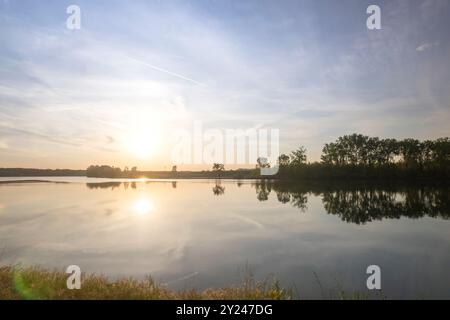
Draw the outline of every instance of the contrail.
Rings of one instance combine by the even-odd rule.
[[[182,75],[177,73],[172,72],[168,70],[164,69],[158,67],[145,62],[129,56],[125,56],[129,59],[133,61],[143,65],[157,71],[168,74],[169,75],[185,80],[201,86],[207,87],[207,85],[188,77]]]

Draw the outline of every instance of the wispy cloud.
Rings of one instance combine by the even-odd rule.
[[[420,52],[428,50],[439,45],[438,41],[433,43],[424,43],[420,45],[416,48],[416,51]]]

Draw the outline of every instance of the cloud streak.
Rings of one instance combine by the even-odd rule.
[[[433,43],[424,43],[420,45],[416,48],[416,51],[421,52],[428,50],[439,45],[438,41]]]

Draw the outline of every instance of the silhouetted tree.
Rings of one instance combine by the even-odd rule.
[[[399,147],[400,153],[406,166],[414,166],[420,164],[421,162],[422,146],[419,140],[413,139],[405,139],[401,141],[400,140]]]
[[[290,158],[289,156],[285,154],[281,154],[278,158],[278,162],[280,166],[288,166],[290,163]]]
[[[213,171],[218,173],[219,179],[222,171],[223,172],[225,169],[224,164],[216,163],[214,163],[213,166]]]
[[[120,168],[118,168],[111,166],[106,165],[96,166],[98,165],[92,166],[92,165],[87,168],[86,172],[86,176],[89,177],[93,177],[114,178],[118,178],[122,176],[122,172]]]
[[[306,152],[306,148],[305,148],[302,146],[296,150],[291,153],[290,160],[290,164],[295,166],[298,165],[305,164],[307,159]]]
[[[257,166],[255,167],[260,168],[270,168],[270,165],[267,158],[263,157],[258,157],[257,160]]]

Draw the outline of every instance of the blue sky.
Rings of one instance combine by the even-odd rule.
[[[92,163],[128,164],[150,169],[162,169],[170,165],[168,132],[177,128],[189,128],[194,121],[201,121],[205,127],[224,129],[263,127],[280,128],[281,152],[288,152],[300,145],[307,146],[310,161],[318,160],[323,144],[345,134],[356,132],[383,137],[435,138],[450,135],[450,46],[450,2],[443,0],[407,1],[169,1],[60,1],[0,0],[0,166],[83,168]],[[146,128],[154,128],[158,136],[158,152],[146,159],[136,158],[122,146]],[[66,29],[66,7],[76,3],[81,9],[81,30]],[[381,7],[381,30],[368,30],[366,9],[372,3]]]

